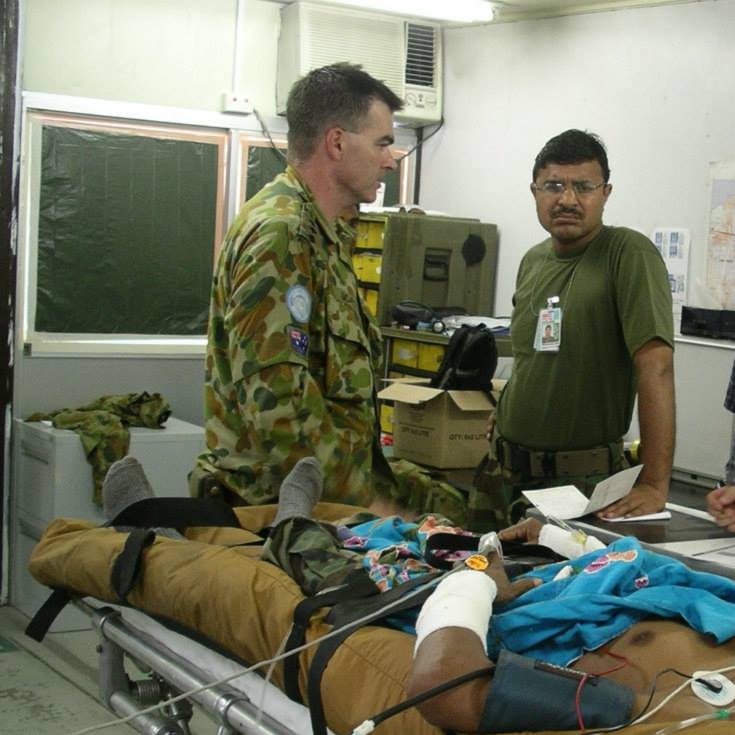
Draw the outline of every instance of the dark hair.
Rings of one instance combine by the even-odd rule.
[[[381,81],[377,80],[363,70],[361,66],[342,62],[315,69],[296,82],[289,92],[286,115],[288,124],[288,148],[289,160],[304,161],[314,153],[319,136],[329,127],[340,126],[353,131],[358,129],[374,98],[384,102],[393,113],[403,107],[403,101]]]
[[[551,163],[564,165],[571,164],[576,164],[592,160],[596,160],[601,167],[604,181],[608,182],[610,174],[605,146],[599,137],[592,133],[575,129],[570,129],[550,139],[543,147],[535,159],[532,175],[535,181],[538,171]]]

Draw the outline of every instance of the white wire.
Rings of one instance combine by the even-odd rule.
[[[690,684],[695,677],[692,676],[663,699],[658,705],[630,723],[631,726],[639,724],[647,719],[657,712],[674,697]],[[710,674],[717,674],[724,673],[735,670],[735,665],[733,666],[729,666],[721,669],[708,672]],[[700,673],[700,676],[695,678],[704,678]]]
[[[128,723],[142,715],[154,712],[161,708],[196,695],[211,688],[222,685],[270,664],[274,665],[289,656],[297,654],[308,648],[331,638],[347,629],[354,628],[381,616],[385,612],[413,597],[420,593],[424,588],[437,585],[444,577],[458,570],[452,569],[437,577],[430,579],[424,584],[419,585],[410,592],[379,609],[352,622],[346,624],[300,646],[255,664],[243,670],[180,694],[175,697],[140,710],[128,716],[85,728],[71,733],[71,735],[85,735],[120,724]]]

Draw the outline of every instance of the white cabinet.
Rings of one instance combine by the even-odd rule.
[[[58,517],[85,518],[101,523],[106,520],[93,499],[92,469],[86,458],[79,436],[73,431],[56,429],[43,422],[28,423],[16,418],[14,426],[13,498],[14,520],[12,553],[11,603],[27,615],[33,615],[51,592],[32,578],[26,568],[29,554],[49,521]],[[129,453],[140,461],[157,497],[188,496],[187,476],[205,445],[203,427],[169,417],[163,429],[131,428]],[[68,607],[59,617],[52,630],[68,630],[88,626],[85,617]]]

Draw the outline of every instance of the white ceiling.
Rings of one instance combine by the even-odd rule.
[[[493,0],[496,10],[496,22],[507,22],[524,19],[553,17],[628,8],[671,4],[695,1],[697,0]]]
[[[496,8],[495,22],[510,22],[538,18],[545,18],[605,11],[636,7],[677,4],[689,2],[695,2],[699,0],[490,0]],[[268,0],[283,5],[289,4],[297,0]],[[451,28],[462,24],[444,23]],[[319,2],[319,0],[309,0],[313,2]]]

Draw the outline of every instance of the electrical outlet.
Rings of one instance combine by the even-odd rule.
[[[247,97],[233,92],[224,92],[222,100],[222,111],[227,113],[248,114],[252,114],[253,110],[253,105]]]

